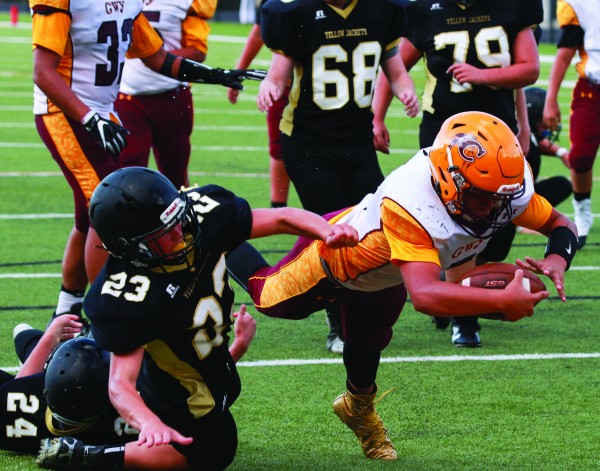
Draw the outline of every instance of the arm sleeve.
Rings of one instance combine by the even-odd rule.
[[[188,15],[182,23],[182,39],[181,43],[182,47],[194,48],[206,54],[208,47],[208,37],[210,29],[207,21],[203,18],[193,15]]]
[[[440,266],[439,254],[428,232],[401,206],[392,200],[385,199],[381,208],[381,218],[383,226],[383,230],[390,247],[391,252],[390,257],[392,263],[396,264],[407,261],[414,262],[430,262]]]
[[[50,50],[62,57],[65,53],[66,47],[69,41],[69,32],[71,21],[70,15],[66,11],[42,9],[38,11],[34,10],[32,21],[32,43],[33,49],[40,47]]]
[[[208,47],[208,37],[210,30],[207,20],[213,17],[216,9],[217,0],[194,0],[185,18],[182,23],[182,39],[181,41],[182,47],[187,47],[194,48],[206,54]]]
[[[520,12],[518,16],[518,29],[521,30],[528,28],[535,28],[539,24],[543,22],[543,7],[542,0],[521,0],[520,5]]]
[[[143,14],[139,14],[135,19],[133,23],[133,38],[131,46],[127,53],[127,58],[144,58],[150,56],[155,53],[161,48],[163,43],[161,38],[151,25]]]
[[[557,19],[562,32],[561,36],[557,44],[558,47],[578,48],[583,45],[584,37],[584,31],[580,25],[576,14],[571,5],[564,1],[559,1],[557,5]]]

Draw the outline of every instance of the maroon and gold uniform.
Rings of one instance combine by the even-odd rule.
[[[142,0],[122,2],[97,2],[89,0],[31,0],[33,36],[33,49],[40,47],[52,51],[60,56],[60,62],[57,70],[80,100],[105,119],[119,120],[113,112],[113,103],[116,98],[126,55],[132,57],[146,57],[156,52],[163,42],[141,14]],[[36,125],[42,139],[61,168],[74,193],[77,228],[82,232],[88,232],[87,202],[100,180],[118,167],[118,160],[102,148],[80,123],[65,115],[43,92],[39,87],[34,86],[34,113],[36,117]]]
[[[159,171],[169,178],[176,187],[188,186],[188,166],[191,149],[190,137],[193,129],[194,109],[191,90],[189,84],[157,73],[146,67],[140,59],[131,58],[125,61],[120,91],[115,107],[124,125],[130,132],[127,145],[120,155],[121,166],[148,166],[150,151],[152,149]],[[156,0],[144,3],[143,14],[163,38],[165,50],[177,51],[183,48],[192,48],[207,54],[209,27],[207,20],[213,16],[216,6],[216,0]]]

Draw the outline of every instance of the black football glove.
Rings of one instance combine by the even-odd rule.
[[[181,62],[177,80],[184,81],[212,84],[220,84],[227,87],[238,90],[243,90],[242,82],[246,79],[262,81],[267,75],[267,70],[249,69],[226,70],[218,68],[214,68],[184,58]]]
[[[90,112],[84,119],[82,123],[85,128],[97,141],[105,150],[116,156],[120,154],[126,144],[126,135],[130,133],[123,127],[113,121],[104,119],[96,113]]]

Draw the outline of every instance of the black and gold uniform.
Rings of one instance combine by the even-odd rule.
[[[191,270],[182,270],[138,268],[131,263],[111,255],[85,298],[84,309],[92,324],[93,335],[100,347],[115,353],[127,353],[141,347],[146,350],[137,386],[145,403],[163,422],[194,440],[190,446],[173,445],[186,456],[194,469],[224,468],[233,459],[237,445],[237,430],[229,408],[240,394],[240,382],[234,362],[228,351],[228,333],[233,323],[232,315],[234,294],[229,284],[225,261],[226,254],[249,237],[252,221],[250,208],[247,202],[221,187],[210,185],[185,191],[199,225],[201,235],[191,256],[194,260]]]
[[[323,0],[306,0],[296,1],[270,0],[261,8],[261,31],[265,44],[271,49],[293,59],[295,63],[293,85],[289,97],[290,103],[284,112],[281,128],[283,134],[311,141],[329,141],[355,142],[372,138],[372,118],[371,104],[377,71],[381,62],[397,51],[396,47],[402,34],[404,17],[402,8],[392,0],[354,0],[342,9],[334,7]]]
[[[125,421],[114,408],[110,408],[95,422],[82,426],[68,426],[57,421],[49,410],[43,393],[45,373],[41,372],[36,374],[16,378],[0,369],[0,449],[29,454],[36,454],[40,447],[40,439],[67,435],[76,437],[89,444],[120,443],[131,441],[137,439],[138,434],[136,430],[128,426]]]
[[[454,0],[426,0],[409,2],[406,10],[407,20],[407,37],[416,49],[423,53],[427,79],[422,98],[423,119],[421,124],[420,145],[424,147],[431,145],[442,123],[449,117],[459,112],[475,110],[485,111],[502,119],[513,131],[517,132],[515,109],[514,89],[493,88],[486,85],[459,84],[446,70],[454,63],[466,63],[478,68],[506,67],[513,62],[513,44],[518,32],[543,22],[542,0],[505,0],[500,2],[492,0],[477,0],[467,8],[461,8]]]

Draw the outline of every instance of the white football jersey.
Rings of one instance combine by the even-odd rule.
[[[33,12],[33,47],[43,47],[53,51],[61,56],[58,72],[70,86],[74,93],[89,107],[107,118],[113,110],[113,103],[117,96],[126,54],[131,51],[132,42],[137,43],[134,50],[142,57],[158,50],[161,44],[160,39],[145,20],[140,22],[138,17],[142,8],[142,0],[103,1],[99,0],[32,0],[30,4]],[[39,87],[34,86],[34,114],[44,114],[59,111]],[[69,13],[70,18],[66,16],[65,12]]]
[[[578,25],[585,31],[583,49],[579,51],[581,61],[576,66],[578,72],[580,76],[588,79],[596,84],[600,84],[600,0],[564,0],[557,3],[557,16],[560,27],[571,25]]]
[[[477,238],[470,235],[452,219],[433,187],[429,164],[428,149],[424,149],[389,175],[374,194],[367,195],[362,201],[336,221],[350,224],[358,230],[360,242],[357,247],[333,250],[320,243],[321,256],[331,277],[347,288],[368,291],[374,291],[397,285],[403,282],[397,263],[405,261],[437,263],[443,270],[460,265],[480,253],[486,247],[488,239]],[[525,194],[512,202],[513,220],[525,211],[534,194],[534,189],[531,170],[525,165]]]

